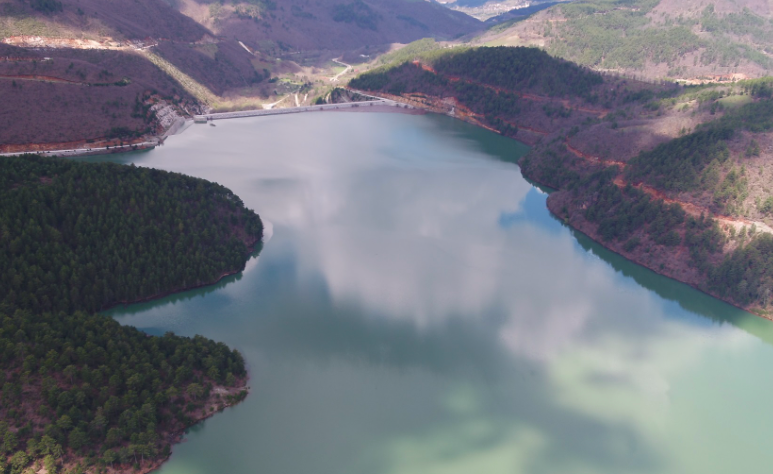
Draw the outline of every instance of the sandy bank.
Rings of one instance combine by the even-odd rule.
[[[423,115],[429,113],[426,110],[412,107],[408,108],[401,106],[375,105],[376,106],[341,108],[343,109],[324,110],[324,112],[348,112],[352,113],[363,112],[392,113],[396,113],[412,115]]]

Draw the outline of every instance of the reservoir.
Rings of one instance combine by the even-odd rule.
[[[179,172],[221,183],[235,192],[268,223],[270,238],[241,273],[212,286],[110,311],[109,316],[153,334],[203,335],[239,349],[249,365],[251,393],[246,401],[194,427],[160,470],[161,474],[344,474],[764,473],[773,463],[773,324],[628,262],[568,228],[545,209],[546,192],[526,181],[514,161],[529,150],[519,143],[444,116],[355,112],[321,112],[218,122],[217,127],[193,126],[152,152],[99,158]]]

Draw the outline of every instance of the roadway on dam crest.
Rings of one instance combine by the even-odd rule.
[[[203,114],[194,116],[195,122],[200,122],[216,120],[239,118],[274,115],[331,110],[381,105],[410,108],[415,108],[411,106],[387,99],[377,98],[376,100],[368,101],[309,106],[275,109],[264,109],[241,111],[217,113]]]

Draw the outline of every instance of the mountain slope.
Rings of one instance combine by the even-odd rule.
[[[103,39],[107,37],[117,40],[167,39],[190,42],[201,40],[208,32],[205,28],[183,15],[162,0],[133,0],[129,1],[107,0],[51,0],[47,1],[13,0],[0,0],[0,36],[5,37],[21,35],[32,35],[61,38],[82,38]]]
[[[358,49],[364,46],[371,46],[397,42],[406,43],[426,37],[449,39],[481,29],[482,22],[461,13],[453,11],[431,2],[404,0],[323,0],[312,2],[305,0],[288,0],[280,2],[252,0],[229,3],[221,3],[204,0],[175,0],[182,12],[219,35],[242,41],[253,49],[265,51],[275,48],[285,52],[303,50],[328,50],[341,51]]]
[[[201,108],[223,110],[260,108],[263,104],[280,102],[291,95],[297,95],[295,103],[306,103],[329,92],[331,79],[343,70],[352,70],[330,60],[343,55],[349,63],[390,48],[392,43],[407,43],[427,36],[447,40],[482,29],[480,21],[430,2],[409,0],[288,0],[279,4],[271,0],[248,0],[227,2],[207,0],[0,0],[0,59],[0,90],[7,106],[0,109],[0,153],[77,148],[100,148],[125,143],[149,146],[175,122],[177,116],[195,113]],[[156,111],[144,110],[160,103],[167,120],[157,120]],[[99,50],[92,54],[83,50]]]
[[[243,41],[255,50],[269,50],[276,46],[297,50],[351,50],[370,45],[379,45],[396,42],[405,43],[426,37],[449,39],[481,29],[483,23],[471,17],[430,2],[406,0],[321,0],[312,3],[307,0],[289,0],[277,3],[271,0],[246,0],[230,2],[207,0],[0,0],[0,36],[5,38],[22,35],[62,38],[163,41],[193,43],[212,36]]]
[[[552,54],[600,70],[607,70],[649,78],[700,79],[718,80],[762,76],[773,70],[773,28],[770,3],[760,0],[717,0],[712,2],[697,0],[590,0],[555,6],[503,31],[487,32],[476,43],[511,45],[534,45],[543,47]]]
[[[163,124],[160,118],[162,107],[169,113],[176,107],[181,115],[183,109],[196,110],[195,100],[178,83],[145,59],[140,53],[124,51],[63,49],[44,51],[0,45],[0,95],[3,99],[0,109],[0,152],[13,152],[31,149],[30,144],[54,146],[64,144],[61,148],[112,146],[125,142],[142,142],[141,136],[161,133],[171,126],[175,116],[171,114]]]
[[[773,320],[773,195],[768,185],[773,176],[773,81],[769,78],[734,84],[688,87],[671,84],[651,84],[613,76],[605,76],[550,56],[536,48],[459,48],[418,52],[415,61],[387,65],[359,76],[349,86],[440,113],[445,113],[534,145],[520,163],[524,176],[558,190],[547,199],[552,212],[569,224],[627,258]]]

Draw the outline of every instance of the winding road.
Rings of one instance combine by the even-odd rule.
[[[332,59],[332,61],[338,64],[345,66],[345,69],[339,73],[334,77],[330,79],[332,83],[333,82],[337,82],[340,76],[341,76],[349,71],[352,67],[351,65],[346,64],[342,62],[337,59]]]

